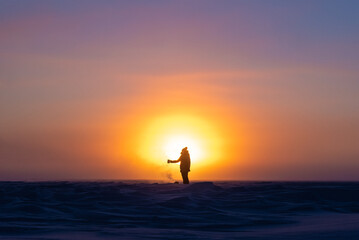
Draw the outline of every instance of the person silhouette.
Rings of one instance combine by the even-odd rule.
[[[190,173],[190,164],[191,166],[190,156],[187,147],[186,147],[182,149],[181,154],[181,155],[178,160],[170,160],[168,159],[167,163],[174,163],[181,162],[180,165],[180,171],[182,176],[183,182],[183,184],[189,184],[188,173],[189,171]]]

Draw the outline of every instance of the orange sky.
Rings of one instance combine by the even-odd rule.
[[[0,62],[0,180],[111,179],[154,179],[168,181],[168,174],[176,179],[180,178],[178,165],[167,165],[168,145],[174,138],[186,139],[198,149],[189,149],[194,158],[189,179],[224,180],[358,180],[359,160],[359,110],[358,39],[357,15],[349,6],[339,9],[333,4],[316,4],[308,5],[299,2],[278,4],[284,9],[273,6],[242,2],[164,3],[143,4],[127,2],[74,4],[37,2],[24,6],[10,1],[0,8],[0,43],[2,55]]]

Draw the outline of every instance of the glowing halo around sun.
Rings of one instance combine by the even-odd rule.
[[[161,164],[166,163],[167,159],[175,160],[179,158],[182,148],[187,147],[191,157],[192,168],[193,167],[210,164],[217,159],[221,151],[221,140],[215,127],[210,122],[198,117],[183,115],[171,115],[156,118],[149,122],[145,129],[142,133],[138,145],[140,146],[138,150],[140,157],[155,164]]]
[[[202,158],[203,158],[203,151],[200,144],[197,139],[193,138],[194,137],[188,136],[175,135],[169,137],[166,142],[163,146],[163,149],[166,155],[169,159],[178,159],[180,155],[181,151],[183,147],[187,147],[194,162],[195,161]]]

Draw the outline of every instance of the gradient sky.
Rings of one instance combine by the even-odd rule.
[[[220,138],[223,142],[211,164],[200,169],[192,169],[190,179],[286,180],[359,180],[359,1],[304,1],[131,1],[34,1],[0,0],[0,180],[106,179],[162,179],[164,170],[145,160],[146,156],[138,154],[140,142],[147,125],[163,115],[184,114],[211,124],[217,133],[208,133],[207,138]]]

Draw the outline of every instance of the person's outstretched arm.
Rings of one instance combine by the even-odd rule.
[[[166,161],[169,163],[177,163],[181,161],[180,159],[176,160],[170,160]]]
[[[177,163],[181,161],[182,160],[182,156],[180,156],[178,160],[169,160],[166,162],[171,163]]]

